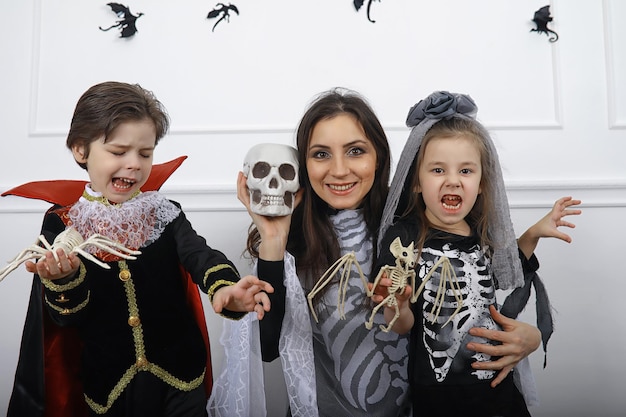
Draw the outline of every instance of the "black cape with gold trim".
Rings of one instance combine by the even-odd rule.
[[[87,416],[88,412],[79,378],[81,342],[75,329],[60,327],[52,322],[43,305],[43,289],[38,279],[34,278],[24,327],[13,389],[6,417],[80,417]],[[53,180],[27,183],[2,193],[2,196],[12,195],[43,200],[55,205],[66,206],[78,200],[84,189],[86,181],[68,180]],[[207,353],[207,363],[204,383],[207,399],[211,393],[212,380],[210,346],[203,307],[198,288],[187,274],[184,274],[188,302],[204,339]],[[182,156],[171,161],[153,166],[150,177],[141,190],[145,191],[158,190],[187,157]]]

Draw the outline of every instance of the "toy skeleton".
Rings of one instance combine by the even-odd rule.
[[[84,240],[80,234],[75,229],[70,227],[58,235],[50,245],[43,235],[40,235],[35,243],[21,252],[5,267],[0,272],[0,282],[21,264],[28,260],[34,259],[38,260],[45,258],[45,254],[50,250],[57,261],[59,260],[55,250],[62,248],[66,254],[73,253],[78,253],[90,261],[106,269],[110,269],[109,265],[99,260],[89,253],[84,250],[84,248],[91,245],[99,249],[125,259],[133,260],[142,252],[126,248],[121,244],[99,234],[95,234]]]
[[[367,281],[357,260],[354,252],[350,252],[340,258],[334,263],[327,270],[317,282],[307,296],[308,304],[314,319],[318,323],[318,317],[313,305],[313,299],[332,279],[341,269],[338,292],[338,306],[340,318],[345,320],[345,299],[346,291],[351,270],[353,265],[356,267],[364,286],[367,290]],[[368,290],[368,297],[370,295]]]
[[[384,275],[392,281],[392,285],[388,287],[388,295],[378,304],[373,309],[369,319],[365,324],[366,328],[371,329],[373,324],[375,314],[382,306],[386,305],[395,309],[395,314],[392,320],[386,326],[380,325],[381,331],[388,332],[400,315],[398,303],[396,295],[403,293],[410,279],[411,288],[415,288],[415,281],[416,275],[414,270],[415,262],[414,246],[413,242],[407,247],[403,247],[400,238],[396,238],[390,245],[390,250],[396,259],[395,266],[386,265],[381,268],[373,283],[371,290],[367,290],[369,298],[374,294],[374,290]]]
[[[443,256],[431,267],[428,273],[423,279],[421,285],[416,289],[416,274],[414,270],[416,261],[413,242],[407,247],[402,246],[399,236],[390,244],[390,251],[396,259],[394,266],[386,265],[381,268],[374,281],[371,289],[368,288],[367,281],[353,252],[347,254],[340,258],[323,274],[307,296],[309,307],[316,322],[318,318],[312,303],[313,298],[330,282],[333,276],[341,271],[338,288],[338,305],[340,318],[344,319],[345,298],[349,275],[353,265],[356,267],[362,281],[368,297],[372,297],[377,286],[384,275],[391,280],[392,284],[388,288],[388,295],[379,303],[373,309],[369,319],[365,324],[367,330],[372,328],[375,315],[381,307],[386,306],[395,308],[395,315],[387,326],[381,325],[381,330],[388,333],[400,315],[397,295],[404,293],[406,287],[409,283],[413,289],[410,299],[411,303],[415,303],[426,284],[436,270],[441,267],[440,280],[436,296],[431,311],[431,324],[437,319],[443,305],[449,282],[450,289],[456,301],[456,309],[448,318],[442,327],[448,324],[461,309],[463,305],[463,300],[459,284],[453,269],[447,257]]]

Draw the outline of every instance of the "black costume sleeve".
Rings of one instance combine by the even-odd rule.
[[[285,314],[286,288],[284,284],[284,261],[266,261],[259,258],[257,267],[257,271],[259,278],[271,284],[274,289],[274,293],[268,294],[271,303],[271,307],[270,311],[266,312],[263,319],[259,322],[260,328],[260,342],[261,346],[262,360],[266,362],[271,362],[279,356],[279,342],[283,319]]]
[[[213,293],[224,286],[235,284],[240,279],[239,274],[234,264],[221,252],[208,246],[206,240],[195,231],[182,210],[173,223],[174,232],[179,258],[182,265],[202,291],[208,294],[212,302]],[[239,319],[246,315],[246,312],[233,312],[225,309],[219,314],[224,317],[232,319]],[[173,202],[175,204],[180,208],[179,203]]]
[[[35,274],[36,278],[41,280],[44,290],[44,303],[53,321],[60,326],[74,325],[80,323],[84,318],[88,311],[89,299],[89,286],[84,265],[81,260],[81,264],[77,272],[72,276],[56,280],[41,279]],[[46,239],[51,244],[59,234],[65,230],[66,226],[58,215],[50,211],[45,216],[41,233]]]
[[[186,217],[182,210],[179,215],[173,222],[174,231],[178,254],[180,259],[181,263],[191,275],[193,280],[200,288],[205,293],[220,280],[227,282],[234,283],[239,280],[239,275],[237,270],[233,263],[221,252],[209,246],[204,238],[198,235]]]

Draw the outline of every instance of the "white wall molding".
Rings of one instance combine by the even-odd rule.
[[[61,96],[57,83],[65,84],[61,73],[58,77],[51,76],[58,68],[55,53],[69,66],[81,66],[83,60],[91,60],[95,50],[104,55],[114,53],[127,53],[140,44],[145,48],[150,46],[146,37],[122,45],[104,37],[93,28],[96,19],[111,19],[110,12],[104,4],[98,7],[79,5],[75,12],[83,15],[80,28],[84,31],[86,37],[79,39],[69,36],[63,23],[67,13],[60,13],[55,5],[62,0],[33,0],[35,11],[33,15],[29,127],[28,134],[32,137],[62,137],[67,135],[69,104],[76,100],[71,98],[85,90],[63,89]],[[549,130],[562,129],[562,111],[561,61],[558,43],[546,45],[540,37],[535,38],[530,46],[520,40],[529,38],[525,31],[510,31],[511,41],[527,47],[512,57],[526,56],[544,69],[542,81],[529,77],[516,79],[533,80],[518,99],[530,105],[513,112],[517,118],[504,114],[495,115],[482,121],[490,128],[504,130]],[[170,134],[175,135],[197,135],[202,136],[280,134],[293,132],[296,128],[287,122],[295,119],[283,113],[277,114],[270,110],[269,116],[260,122],[245,117],[230,123],[235,112],[228,112],[214,119],[198,116],[194,119],[175,117]],[[103,78],[119,76],[116,67],[110,67],[105,63],[97,69],[102,72],[94,74],[87,69],[71,86],[87,84]],[[152,88],[163,88],[166,106],[187,114],[192,106],[186,109],[187,101],[177,102],[165,94],[169,90],[152,78],[150,72],[141,78]],[[475,95],[483,95],[482,103],[498,100],[500,96],[489,89],[471,88]],[[392,131],[404,128],[403,119],[399,121],[395,114],[392,118],[387,117],[386,123]],[[368,93],[369,98],[387,97],[389,87],[385,85]],[[63,54],[68,49],[85,48],[85,56]],[[526,114],[523,109],[538,109],[537,101],[544,103],[553,102],[544,108],[543,112],[533,111]],[[515,11],[519,6],[511,6],[503,9],[511,19],[519,15]],[[477,63],[484,63],[479,58],[484,49],[477,46],[473,56]],[[404,6],[408,13],[416,12],[419,7],[409,2]],[[415,63],[412,59],[399,64],[399,68],[411,68]],[[404,94],[413,89],[401,82],[400,92]],[[291,98],[291,106],[304,106],[300,99]],[[478,45],[486,39],[478,33],[473,44]],[[221,108],[217,103],[210,102],[203,106],[209,113],[212,105]],[[350,21],[356,31],[364,29],[357,21]],[[154,6],[155,17],[164,12],[162,7]],[[500,73],[508,73],[508,67],[496,60],[501,67]],[[205,91],[204,96],[215,95],[219,97],[219,92]],[[147,33],[151,21],[147,20],[142,22]],[[397,105],[405,101],[404,96],[391,103]],[[387,22],[393,18],[402,19],[402,15],[389,15]],[[234,36],[230,41],[235,45],[241,40]],[[368,86],[379,85],[366,78]],[[398,45],[399,50],[406,50],[410,44],[404,46]],[[400,14],[401,7],[389,10]],[[355,89],[362,91],[360,84],[356,81]],[[538,101],[535,88],[542,92]],[[425,67],[419,66],[415,69],[426,71]],[[439,85],[440,81],[433,80],[433,85]],[[467,67],[476,68],[480,66],[475,64]],[[351,79],[359,74],[351,73]],[[352,46],[356,48],[361,46],[356,43]],[[433,6],[436,13],[439,6]],[[371,31],[364,32],[371,37]],[[201,42],[210,42],[203,38]],[[53,23],[60,18],[61,22]]]
[[[562,196],[572,196],[583,201],[582,207],[626,207],[626,182],[609,180],[602,181],[576,182],[547,182],[549,181],[507,183],[506,187],[511,209],[550,208],[556,199]],[[235,212],[244,211],[243,207],[236,197],[236,191],[233,186],[219,185],[195,185],[187,186],[163,187],[162,192],[171,199],[180,202],[186,212]],[[0,199],[0,213],[43,213],[50,205],[45,202],[10,196]],[[1,189],[9,189],[9,186]]]
[[[624,78],[624,71],[626,68],[620,68],[620,63],[623,63],[625,55],[621,57],[619,50],[615,49],[620,43],[617,38],[618,36],[618,29],[615,23],[615,16],[612,12],[617,6],[614,1],[608,0],[604,0],[602,4],[604,25],[605,56],[606,68],[606,80],[608,115],[609,118],[608,123],[610,129],[626,129],[626,115],[623,113],[626,109],[620,108],[621,103],[620,98],[623,92],[619,91],[620,86],[626,85]]]

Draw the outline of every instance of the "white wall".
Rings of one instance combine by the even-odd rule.
[[[212,5],[192,0],[173,8],[164,1],[136,0],[129,4],[133,11],[146,13],[137,22],[139,33],[131,40],[118,39],[116,31],[102,32],[97,27],[112,25],[116,16],[102,3],[66,0],[26,0],[4,4],[0,38],[0,191],[37,179],[86,178],[63,145],[76,99],[93,83],[111,79],[140,83],[155,92],[172,115],[172,131],[157,148],[156,163],[189,154],[189,158],[162,188],[168,196],[181,202],[198,231],[235,261],[243,273],[250,268],[241,256],[248,220],[235,197],[234,182],[246,151],[253,144],[264,141],[293,144],[293,129],[309,101],[319,92],[337,85],[356,89],[370,99],[390,138],[396,158],[409,131],[402,124],[410,106],[437,88],[468,93],[479,103],[479,119],[492,131],[499,150],[516,229],[520,233],[548,210],[555,198],[568,194],[584,200],[584,215],[576,219],[572,245],[544,240],[537,251],[556,314],[556,330],[549,345],[548,367],[542,370],[543,354],[539,351],[531,357],[543,404],[532,410],[534,416],[622,416],[626,411],[624,354],[626,350],[626,326],[620,319],[622,294],[626,293],[626,274],[620,266],[622,237],[626,234],[626,172],[622,162],[626,144],[626,30],[622,24],[626,17],[626,3],[616,0],[552,0],[553,29],[561,35],[557,43],[549,43],[546,36],[531,32],[533,12],[548,2],[541,0],[520,2],[496,0],[384,1],[372,3],[373,24],[347,0],[276,0],[271,3],[248,0],[234,1],[241,12],[211,31],[214,22],[205,18]],[[21,267],[0,284],[0,411],[8,404],[31,280]],[[0,198],[0,257],[8,260],[35,240],[47,204],[13,197]],[[219,371],[222,355],[218,342],[222,319],[207,311],[214,353],[214,369]],[[532,306],[523,315],[533,321]]]

